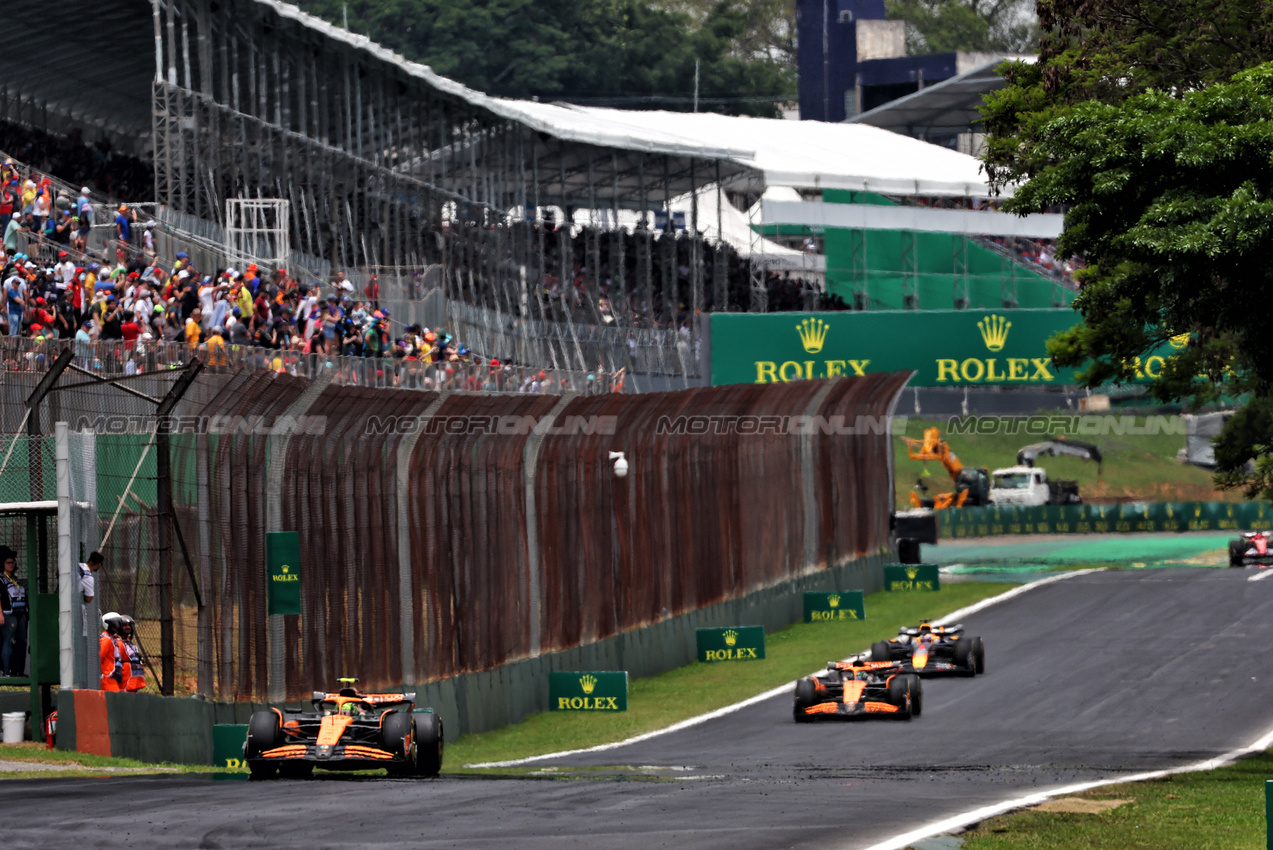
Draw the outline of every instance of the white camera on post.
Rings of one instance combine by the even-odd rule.
[[[624,452],[619,452],[611,451],[608,458],[614,462],[614,473],[617,478],[625,478],[628,472],[629,465]]]

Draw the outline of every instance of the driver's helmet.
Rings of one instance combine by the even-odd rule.
[[[855,672],[855,679],[858,681],[868,681],[868,671],[860,669]]]
[[[352,702],[345,702],[340,708],[340,713],[344,715],[354,717],[358,716],[360,712],[356,704]]]

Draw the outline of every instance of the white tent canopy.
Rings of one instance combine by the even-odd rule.
[[[732,161],[762,175],[764,186],[871,191],[890,194],[967,197],[989,197],[989,186],[978,160],[970,156],[869,125],[726,116],[717,114],[622,110],[495,98],[438,75],[427,66],[412,62],[362,36],[340,29],[279,0],[255,0],[281,15],[391,64],[432,87],[500,117],[565,141],[637,151]]]
[[[765,185],[812,189],[846,189],[905,195],[989,197],[989,186],[980,162],[974,157],[873,126],[659,111],[629,111],[568,105],[491,99],[504,114],[564,138],[600,145],[706,157],[720,156],[762,173]]]

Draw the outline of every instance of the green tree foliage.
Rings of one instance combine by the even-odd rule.
[[[699,63],[699,87],[702,109],[744,114],[777,115],[772,97],[796,91],[792,66],[746,46],[756,31],[759,11],[744,0],[718,0],[699,19],[682,10],[658,7],[641,0],[354,0],[300,0],[303,9],[340,25],[347,8],[350,28],[446,76],[478,90],[504,97],[685,110],[691,110],[696,59]]]
[[[1158,400],[1200,403],[1242,395],[1250,400],[1216,442],[1219,484],[1273,497],[1273,340],[1264,323],[1263,296],[1273,283],[1273,81],[1273,45],[1269,2],[1190,0],[1167,4],[1141,0],[1045,0],[1038,5],[1044,33],[1037,65],[1015,64],[1007,68],[1008,87],[988,99],[984,111],[990,136],[985,159],[997,184],[1019,183],[1007,209],[1024,214],[1066,207],[1066,224],[1057,255],[1082,254],[1087,262],[1075,304],[1085,323],[1051,341],[1048,347],[1060,366],[1088,364],[1081,377],[1089,387],[1134,378],[1137,359],[1172,338],[1182,345],[1149,389]],[[1255,457],[1255,473],[1243,471],[1247,460]]]
[[[1030,0],[886,0],[888,18],[905,20],[907,27],[907,49],[910,54],[961,51],[988,51],[1006,53],[1033,52],[1038,35],[1037,26],[1029,8]]]

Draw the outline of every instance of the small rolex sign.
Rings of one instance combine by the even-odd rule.
[[[213,754],[214,766],[229,771],[246,773],[248,769],[244,757],[244,747],[248,725],[218,724],[213,726]]]
[[[897,591],[918,590],[935,591],[940,589],[938,564],[892,564],[884,566],[884,586],[887,591]]]
[[[298,532],[267,532],[266,537],[266,554],[268,575],[267,610],[268,615],[296,615],[301,613],[300,549]]]
[[[700,628],[696,630],[697,656],[699,662],[740,661],[765,659],[765,635],[763,626],[736,626],[724,628]]]
[[[614,712],[627,710],[628,679],[626,671],[615,672],[611,671],[595,672],[550,672],[549,680],[550,711],[579,711]]]
[[[859,621],[865,619],[864,594],[860,589],[852,591],[824,592],[804,592],[804,622],[836,622]]]

